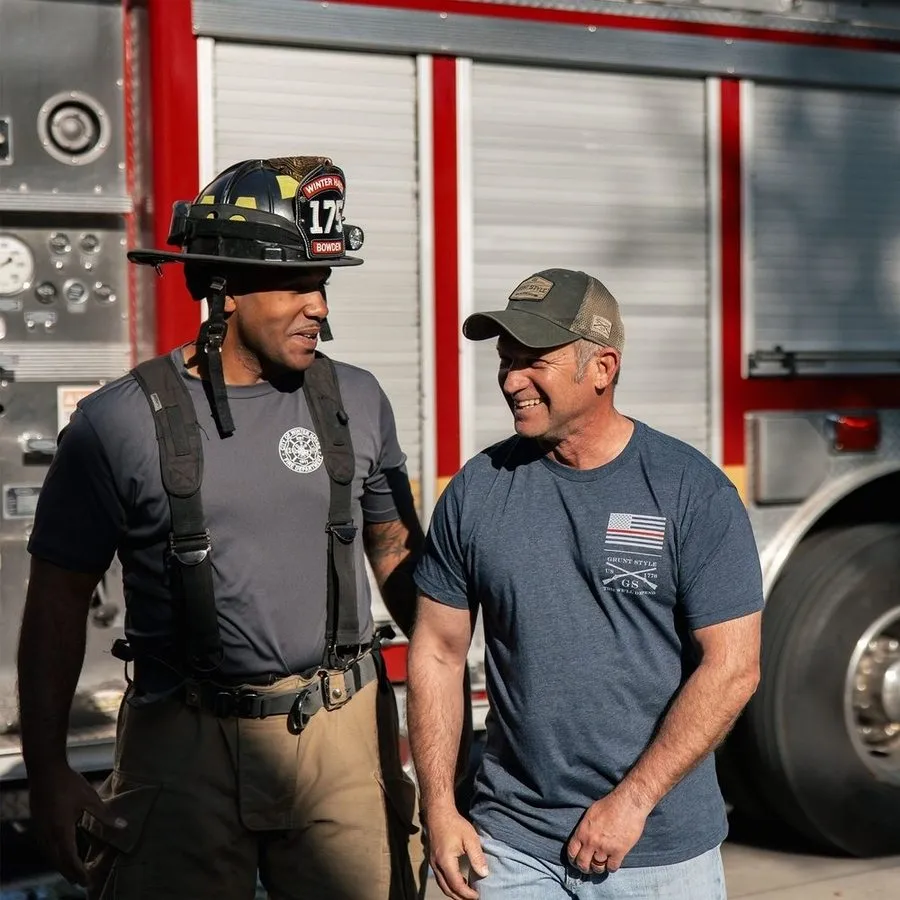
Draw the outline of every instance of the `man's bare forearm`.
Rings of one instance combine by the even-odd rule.
[[[28,771],[32,774],[42,769],[66,764],[66,749],[69,715],[85,655],[87,615],[91,596],[99,577],[67,572],[40,560],[33,560],[20,636],[17,665],[23,754]]]
[[[459,661],[444,658],[429,647],[417,647],[414,639],[409,659],[407,715],[410,741],[420,787],[424,812],[441,807],[455,808],[454,791],[455,777],[463,720],[464,678],[465,660]]]
[[[636,764],[615,790],[630,796],[635,804],[649,811],[703,759],[722,742],[755,689],[757,681],[755,673],[734,673],[716,666],[701,664],[684,685],[666,715],[657,734]]]
[[[418,521],[408,524],[399,519],[391,522],[366,525],[363,533],[366,553],[385,604],[392,618],[407,636],[411,635],[414,621],[417,592],[412,575],[421,556],[424,540]]]

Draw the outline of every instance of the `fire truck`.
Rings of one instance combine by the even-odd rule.
[[[0,651],[0,758],[6,819],[20,816],[25,774],[19,753],[14,694],[14,650],[27,579],[26,540],[56,437],[78,399],[142,359],[193,337],[201,319],[176,271],[145,275],[124,261],[127,247],[164,245],[172,207],[237,159],[314,152],[332,156],[347,171],[351,214],[368,232],[363,270],[335,273],[331,290],[334,356],[373,370],[391,398],[423,518],[464,459],[511,432],[491,348],[462,341],[459,322],[471,312],[503,306],[510,288],[535,270],[555,266],[589,270],[619,298],[629,335],[617,407],[695,446],[721,466],[741,492],[755,528],[766,591],[762,684],[720,754],[720,775],[731,804],[745,815],[780,823],[824,847],[861,856],[900,852],[900,192],[900,12],[885,2],[786,0],[328,0],[1,0],[0,5]],[[70,761],[88,774],[107,769],[122,668],[108,653],[124,618],[119,572],[105,576],[91,609],[86,662],[72,718]],[[401,701],[406,649],[400,642],[386,651]],[[476,683],[480,728],[488,699]]]

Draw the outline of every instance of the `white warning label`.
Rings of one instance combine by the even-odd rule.
[[[58,422],[57,433],[66,426],[79,401],[90,394],[98,388],[101,384],[92,384],[90,385],[58,385],[57,390],[57,402]]]

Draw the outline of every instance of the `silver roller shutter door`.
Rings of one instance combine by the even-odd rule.
[[[897,178],[897,161],[900,156],[900,96],[896,95],[756,85],[753,89],[744,140],[749,180],[749,214],[752,223],[751,262],[745,306],[750,317],[749,345],[744,352],[775,349],[829,353],[894,351],[900,357],[900,183]],[[824,371],[845,371],[876,368],[875,361],[825,361],[817,365]]]
[[[336,339],[322,348],[329,356],[373,371],[391,400],[411,479],[420,479],[422,463],[418,245],[418,193],[415,59],[406,57],[223,43],[216,43],[214,53],[215,158],[217,171],[242,158],[319,154],[332,157],[347,175],[347,220],[363,227],[366,233],[362,268],[334,269],[329,288],[330,320]]]
[[[705,452],[709,450],[709,378],[707,206],[704,85],[702,81],[473,64],[472,150],[474,229],[474,309],[502,308],[511,289],[527,275],[547,267],[578,268],[598,277],[619,300],[627,333],[622,375],[616,398],[618,409],[688,442]],[[511,417],[497,386],[494,341],[476,345],[474,441],[478,449],[511,434]]]

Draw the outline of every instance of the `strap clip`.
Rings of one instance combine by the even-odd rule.
[[[206,529],[203,533],[194,535],[186,535],[177,537],[171,532],[169,538],[169,550],[182,566],[193,567],[201,564],[209,555],[211,548],[210,532]]]
[[[227,324],[223,321],[209,321],[205,330],[205,352],[207,353],[220,351],[227,331]]]
[[[327,532],[335,535],[342,544],[350,544],[354,541],[358,531],[357,527],[352,521],[348,523],[328,523],[326,528]]]
[[[264,695],[251,691],[243,691],[236,694],[235,713],[238,717],[245,718],[264,718],[264,704],[263,706]]]
[[[237,717],[244,718],[263,718],[265,714],[263,703],[265,696],[253,691],[243,691],[221,690],[216,693],[212,701],[212,711],[215,716],[221,718]]]

